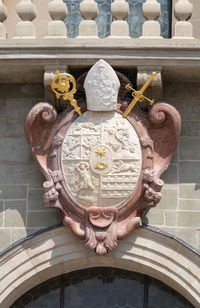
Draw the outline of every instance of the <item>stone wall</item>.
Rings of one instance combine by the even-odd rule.
[[[23,127],[25,118],[32,106],[38,102],[42,101],[44,90],[40,84],[28,85],[0,85],[1,98],[0,103],[0,191],[0,249],[4,249],[12,243],[19,239],[44,227],[60,223],[62,220],[59,210],[45,208],[42,197],[43,193],[42,185],[43,179],[34,161],[31,153],[25,139]],[[180,142],[178,148],[168,169],[163,176],[165,183],[162,193],[163,197],[161,202],[147,214],[147,219],[150,225],[157,226],[162,229],[177,236],[193,246],[193,247],[200,248],[200,170],[200,84],[183,79],[181,80],[164,80],[164,96],[162,100],[171,104],[177,108],[181,114],[182,120],[182,128]]]
[[[34,161],[28,145],[24,136],[24,122],[27,115],[32,106],[38,102],[42,101],[42,97],[44,92],[43,87],[39,84],[33,85],[14,85],[6,86],[2,85],[0,88],[1,97],[0,104],[0,155],[1,159],[0,164],[0,188],[1,192],[0,197],[0,249],[2,249],[19,239],[44,227],[61,222],[61,217],[58,209],[45,208],[42,197],[43,193],[42,185],[43,179]]]
[[[168,169],[162,177],[165,183],[162,193],[162,199],[156,208],[152,209],[147,215],[149,224],[157,226],[162,229],[177,236],[193,246],[200,249],[200,86],[199,82],[192,82],[186,78],[182,78],[183,80],[164,81],[164,95],[162,100],[173,105],[180,113],[182,121],[182,125],[180,141],[176,152]]]

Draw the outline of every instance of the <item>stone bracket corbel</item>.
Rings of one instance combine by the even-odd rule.
[[[68,67],[65,65],[48,65],[50,66],[45,66],[44,71],[44,77],[43,81],[44,87],[44,95],[47,102],[48,102],[55,107],[57,106],[57,103],[55,94],[51,89],[51,83],[55,76],[55,73],[58,69],[60,73],[68,73]]]
[[[162,74],[161,76],[162,71],[162,67],[160,66],[138,66],[137,69],[137,88],[140,89],[144,84],[147,80],[151,74],[151,73],[155,71],[157,74],[156,76],[151,83],[149,87],[145,92],[145,95],[151,99],[154,99],[156,103],[158,101],[162,98],[162,92],[163,88],[162,83]]]

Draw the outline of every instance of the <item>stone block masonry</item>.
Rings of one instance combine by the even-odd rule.
[[[155,209],[148,213],[147,217],[149,224],[154,225],[170,233],[175,235],[200,250],[199,229],[200,231],[200,133],[199,129],[200,125],[200,95],[199,91],[200,87],[199,83],[190,81],[181,81],[178,83],[164,82],[164,96],[161,100],[173,105],[181,114],[182,122],[182,127],[180,141],[175,156],[172,160],[171,164],[163,176],[165,183],[162,193],[162,199]]]
[[[60,223],[62,219],[58,209],[47,209],[43,202],[43,192],[42,185],[43,179],[33,159],[24,135],[24,121],[29,111],[33,105],[43,100],[43,89],[42,85],[12,85],[12,90],[9,86],[2,89],[0,104],[0,194],[0,250],[4,249],[17,240],[44,227]]]
[[[43,178],[34,161],[24,136],[24,122],[26,117],[32,106],[38,102],[43,101],[43,88],[41,84],[31,85],[16,85],[0,87],[1,92],[0,105],[0,218],[0,250],[4,249],[17,240],[44,227],[53,225],[61,222],[62,218],[58,209],[52,209],[46,208],[43,202],[43,190],[42,186]],[[182,128],[180,142],[176,152],[168,169],[163,176],[165,183],[162,192],[162,198],[160,203],[148,213],[145,219],[149,224],[175,235],[200,250],[200,129],[200,84],[180,80],[178,84],[168,81],[164,81],[164,96],[161,100],[175,106],[180,113],[182,118]]]

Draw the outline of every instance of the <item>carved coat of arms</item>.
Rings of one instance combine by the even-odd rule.
[[[88,73],[84,81],[84,87],[87,100],[78,102],[83,113],[80,117],[69,105],[63,113],[58,115],[55,109],[49,103],[40,103],[33,107],[26,120],[25,129],[27,139],[37,162],[46,179],[43,186],[45,190],[44,199],[46,206],[60,208],[64,217],[63,221],[64,225],[68,225],[75,234],[86,240],[86,244],[98,254],[103,255],[117,245],[117,239],[122,238],[135,228],[141,225],[141,217],[144,210],[154,206],[160,201],[163,182],[159,177],[167,167],[177,144],[180,132],[180,117],[177,111],[172,106],[162,103],[154,104],[147,114],[138,108],[134,108],[127,117],[123,117],[123,103],[118,98],[118,92],[120,88],[120,82],[118,76],[108,63],[100,59]]]

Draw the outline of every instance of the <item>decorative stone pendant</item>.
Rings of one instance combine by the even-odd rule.
[[[44,199],[47,206],[60,208],[64,217],[63,224],[69,226],[76,235],[86,240],[86,245],[95,250],[99,255],[104,255],[116,246],[118,238],[122,238],[135,228],[141,225],[141,217],[144,210],[154,206],[160,201],[163,182],[159,177],[168,165],[177,144],[180,131],[180,117],[177,111],[170,105],[159,103],[153,106],[147,115],[137,108],[133,109],[127,117],[123,117],[121,106],[118,102],[118,92],[121,84],[115,72],[110,65],[103,60],[99,60],[91,69],[85,78],[84,85],[86,96],[86,110],[81,117],[69,107],[58,117],[54,108],[46,103],[41,103],[32,108],[27,118],[25,128],[27,139],[43,174],[47,177],[44,186],[45,191]]]

